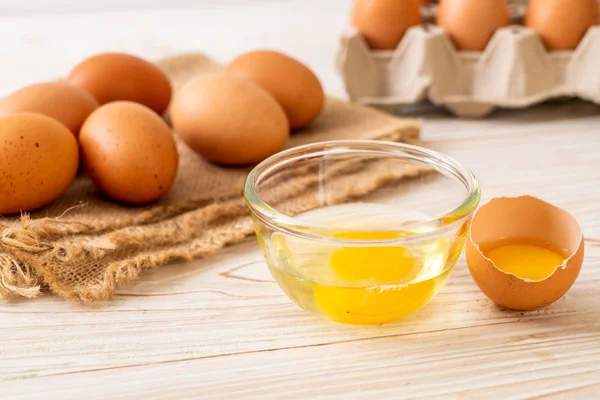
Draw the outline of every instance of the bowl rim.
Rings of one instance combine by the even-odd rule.
[[[256,165],[247,176],[244,187],[244,198],[253,216],[274,230],[305,239],[340,243],[345,242],[356,244],[399,244],[416,242],[433,238],[462,224],[474,213],[481,199],[481,192],[479,183],[474,174],[451,157],[442,153],[419,146],[405,143],[380,140],[330,140],[301,145],[276,153]],[[443,215],[436,216],[427,220],[400,226],[396,228],[376,229],[352,228],[356,232],[378,232],[391,233],[427,227],[435,228],[414,235],[384,239],[365,239],[341,238],[334,234],[339,233],[340,228],[321,226],[304,222],[294,217],[283,214],[261,199],[257,192],[257,188],[260,184],[260,177],[266,176],[282,167],[290,164],[297,160],[329,154],[340,154],[360,151],[375,153],[393,155],[414,160],[430,166],[447,176],[452,175],[464,185],[468,192],[459,206]]]

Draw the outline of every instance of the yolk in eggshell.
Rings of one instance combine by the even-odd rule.
[[[503,271],[514,275],[522,279],[534,280],[535,281],[542,280],[552,275],[558,266],[563,264],[565,257],[555,250],[544,244],[534,244],[525,242],[517,243],[508,243],[495,246],[486,252],[487,257],[491,260],[497,268]]]

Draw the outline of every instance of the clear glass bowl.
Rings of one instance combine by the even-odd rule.
[[[362,324],[379,324],[394,321],[418,310],[435,297],[447,280],[463,248],[472,215],[480,200],[479,185],[471,172],[449,157],[430,150],[409,145],[382,141],[330,141],[301,146],[276,154],[255,167],[246,180],[245,197],[251,211],[257,236],[272,275],[286,294],[301,307],[311,312],[340,322]]]

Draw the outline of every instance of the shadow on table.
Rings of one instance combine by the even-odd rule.
[[[530,122],[550,121],[589,117],[599,115],[600,109],[598,105],[576,99],[556,99],[523,109],[497,109],[487,116],[479,119],[483,119],[501,123],[502,120],[510,118],[511,121],[520,120],[525,123]],[[396,114],[402,117],[409,117],[431,119],[445,119],[454,116],[451,112],[444,108],[435,106],[430,103],[423,103],[404,107],[401,113]]]

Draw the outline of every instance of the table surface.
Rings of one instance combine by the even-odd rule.
[[[600,250],[600,113],[597,106],[573,101],[542,105],[526,111],[501,111],[484,120],[459,120],[442,111],[428,111],[424,116],[423,137],[428,147],[448,153],[473,170],[482,183],[483,202],[492,197],[531,194],[568,209],[581,221],[586,237],[586,256],[582,274],[566,297],[544,309],[531,312],[506,311],[494,306],[473,284],[462,256],[445,290],[428,307],[398,323],[371,327],[341,325],[313,317],[292,304],[272,280],[254,239],[227,249],[212,259],[164,267],[144,274],[136,284],[120,289],[114,300],[88,307],[69,303],[48,295],[31,301],[0,302],[0,398],[51,398],[243,398],[339,397],[430,398],[589,398],[600,389]],[[262,1],[249,6],[238,2],[203,1],[201,8],[0,16],[0,34],[3,38],[0,68],[0,96],[22,85],[62,75],[79,59],[102,50],[127,51],[152,59],[184,51],[204,51],[222,62],[243,51],[264,46],[287,51],[314,68],[330,94],[342,95],[342,84],[333,67],[333,56],[346,21],[351,1]]]

